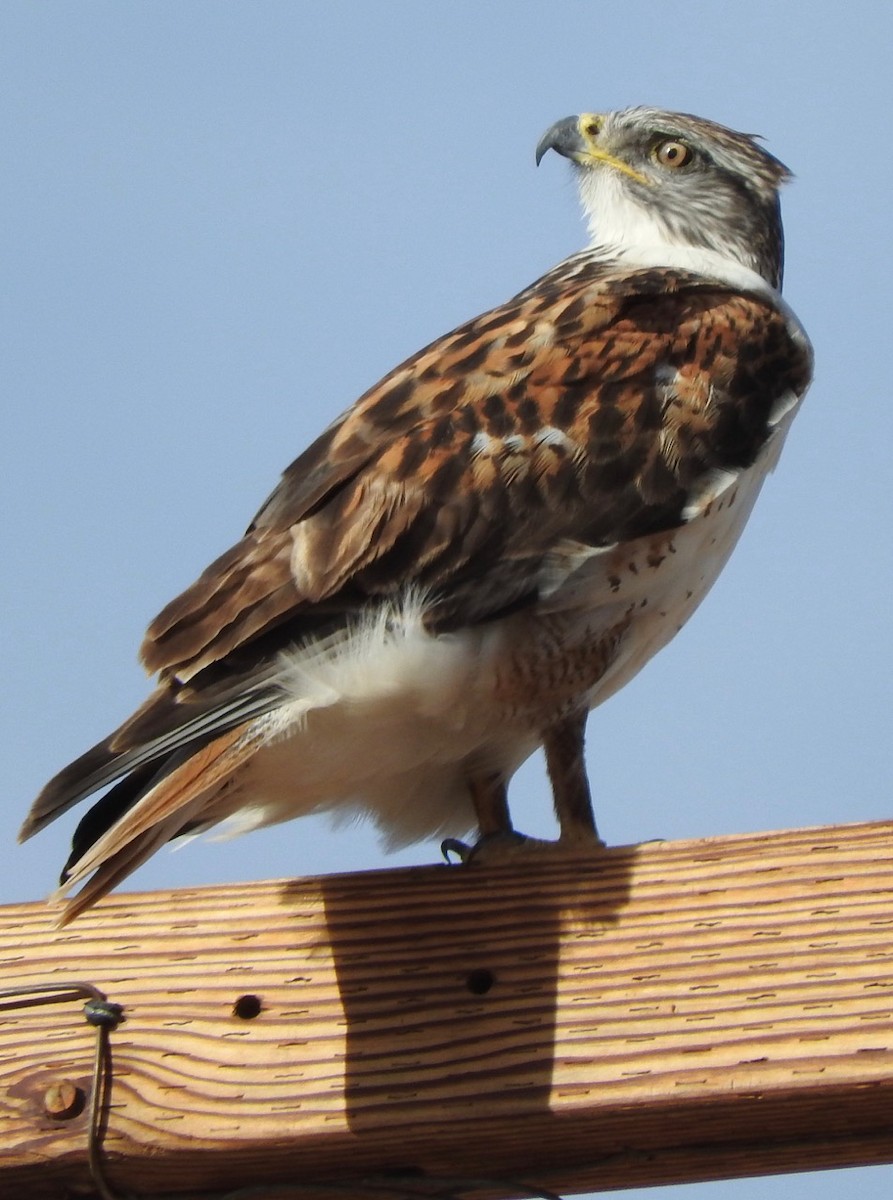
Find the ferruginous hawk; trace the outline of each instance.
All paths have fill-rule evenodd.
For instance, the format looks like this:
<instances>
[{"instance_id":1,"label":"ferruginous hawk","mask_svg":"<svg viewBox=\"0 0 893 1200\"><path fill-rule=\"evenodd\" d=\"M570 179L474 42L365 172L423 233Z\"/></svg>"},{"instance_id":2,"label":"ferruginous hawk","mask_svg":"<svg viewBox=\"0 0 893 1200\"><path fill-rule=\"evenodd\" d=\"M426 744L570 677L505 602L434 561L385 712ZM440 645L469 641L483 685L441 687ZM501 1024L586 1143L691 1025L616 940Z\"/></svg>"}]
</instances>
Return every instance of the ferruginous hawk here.
<instances>
[{"instance_id":1,"label":"ferruginous hawk","mask_svg":"<svg viewBox=\"0 0 893 1200\"><path fill-rule=\"evenodd\" d=\"M632 677L683 625L718 576L778 455L811 376L810 342L781 297L782 239L778 191L789 172L752 138L691 115L643 107L567 118L552 126L537 147L537 162L551 148L574 164L593 242L507 302L428 345L368 391L292 464L243 537L151 623L141 652L146 668L160 677L154 694L120 728L57 775L38 797L21 831L27 838L89 794L114 783L78 825L60 893L87 882L67 905L66 920L101 896L168 840L224 821L244 830L325 809L369 814L392 844L478 829L482 848L514 841L505 792L514 770L539 746L544 746L562 845L578 850L598 843L583 758L586 715Z\"/></svg>"}]
</instances>

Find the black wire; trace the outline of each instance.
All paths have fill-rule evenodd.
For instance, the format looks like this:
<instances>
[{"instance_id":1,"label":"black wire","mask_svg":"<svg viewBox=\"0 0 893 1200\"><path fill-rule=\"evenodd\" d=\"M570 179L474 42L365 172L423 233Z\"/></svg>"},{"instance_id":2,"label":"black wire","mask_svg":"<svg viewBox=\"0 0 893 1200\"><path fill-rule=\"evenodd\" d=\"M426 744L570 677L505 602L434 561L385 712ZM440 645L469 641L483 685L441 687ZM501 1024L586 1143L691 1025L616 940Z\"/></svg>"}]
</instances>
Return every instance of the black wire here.
<instances>
[{"instance_id":1,"label":"black wire","mask_svg":"<svg viewBox=\"0 0 893 1200\"><path fill-rule=\"evenodd\" d=\"M272 1200L323 1194L350 1198L368 1197L372 1200L462 1200L462 1193L485 1190L511 1192L520 1200L563 1200L557 1193L504 1178L467 1178L419 1174L410 1176L367 1176L362 1179L324 1183L300 1183L255 1185L218 1194L218 1200ZM96 1030L93 1078L88 1130L88 1163L93 1182L102 1200L124 1200L108 1184L102 1160L102 1123L105 1104L112 1080L110 1034L124 1018L122 1006L111 1001L91 983L73 982L68 984L43 984L0 989L0 1008L29 1007L86 998L83 1010L85 1018ZM4 999L15 999L15 1004L3 1005Z\"/></svg>"},{"instance_id":2,"label":"black wire","mask_svg":"<svg viewBox=\"0 0 893 1200\"><path fill-rule=\"evenodd\" d=\"M88 1125L88 1166L95 1186L102 1200L123 1200L112 1188L106 1178L101 1154L103 1106L110 1063L109 1033L123 1020L123 1007L108 1000L104 994L92 984L78 981L66 984L39 984L0 989L0 1000L15 999L16 1003L8 1005L0 1004L0 1008L30 1007L87 998L83 1009L85 1020L96 1029L93 1076Z\"/></svg>"}]
</instances>

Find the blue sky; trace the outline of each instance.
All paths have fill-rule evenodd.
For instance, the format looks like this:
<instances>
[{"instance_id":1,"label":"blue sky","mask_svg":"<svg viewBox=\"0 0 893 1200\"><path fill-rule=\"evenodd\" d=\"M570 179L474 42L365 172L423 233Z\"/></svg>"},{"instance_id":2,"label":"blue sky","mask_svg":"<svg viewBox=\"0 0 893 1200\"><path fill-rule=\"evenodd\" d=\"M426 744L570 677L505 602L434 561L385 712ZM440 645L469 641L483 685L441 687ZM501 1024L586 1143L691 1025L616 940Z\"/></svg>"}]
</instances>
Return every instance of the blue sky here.
<instances>
[{"instance_id":1,"label":"blue sky","mask_svg":"<svg viewBox=\"0 0 893 1200\"><path fill-rule=\"evenodd\" d=\"M0 8L0 90L5 166L0 186L4 384L2 721L7 788L0 833L0 900L33 900L52 886L75 818L17 848L14 831L44 779L128 715L148 690L134 655L146 621L240 533L285 466L325 424L396 362L454 324L505 299L584 242L567 166L554 157L535 172L532 150L545 127L567 113L645 103L694 112L762 135L797 177L784 196L788 251L786 294L817 345L817 380L732 562L692 623L629 687L590 719L589 758L601 831L616 843L889 817L890 813L891 557L889 312L893 9L880 3L571 2L327 3L8 0ZM178 853L162 852L131 881L139 889L386 865L372 831L307 821L228 844L193 843ZM831 1174L666 1189L672 1199L836 1197L857 1180ZM550 834L549 802L540 766L530 764L515 781L515 822L529 832ZM864 1199L891 1194L893 1168L872 1168L857 1179ZM436 848L419 845L387 862L431 862Z\"/></svg>"}]
</instances>

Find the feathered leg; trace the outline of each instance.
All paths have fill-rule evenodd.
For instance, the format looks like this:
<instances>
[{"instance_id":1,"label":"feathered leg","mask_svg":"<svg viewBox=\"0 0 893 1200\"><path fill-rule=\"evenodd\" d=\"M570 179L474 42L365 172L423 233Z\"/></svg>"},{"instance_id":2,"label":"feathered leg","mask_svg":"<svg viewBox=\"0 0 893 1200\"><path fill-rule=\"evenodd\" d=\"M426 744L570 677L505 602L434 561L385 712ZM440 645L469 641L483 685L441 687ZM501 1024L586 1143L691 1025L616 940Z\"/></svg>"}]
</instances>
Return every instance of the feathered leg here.
<instances>
[{"instance_id":1,"label":"feathered leg","mask_svg":"<svg viewBox=\"0 0 893 1200\"><path fill-rule=\"evenodd\" d=\"M478 824L478 839L472 847L456 838L445 839L441 844L441 852L448 862L451 854L455 854L462 862L468 862L477 854L482 845L501 841L506 839L514 841L523 840L523 836L514 833L508 806L506 781L499 773L491 773L469 777L468 787Z\"/></svg>"},{"instance_id":2,"label":"feathered leg","mask_svg":"<svg viewBox=\"0 0 893 1200\"><path fill-rule=\"evenodd\" d=\"M514 831L508 809L506 784L500 775L479 776L468 782L480 832L479 841L471 847L455 839L444 840L441 848L445 858L454 853L464 862L497 860L515 857L518 852L564 851L581 848L596 848L604 845L598 835L593 813L584 756L585 727L588 711L574 711L548 728L543 737L547 769L553 792L554 806L560 829L558 842L547 842L527 837Z\"/></svg>"},{"instance_id":3,"label":"feathered leg","mask_svg":"<svg viewBox=\"0 0 893 1200\"><path fill-rule=\"evenodd\" d=\"M598 835L591 802L590 788L586 771L584 753L585 729L588 712L583 710L572 713L549 728L544 735L544 748L548 773L553 791L554 806L560 829L561 843L584 842L603 844Z\"/></svg>"},{"instance_id":4,"label":"feathered leg","mask_svg":"<svg viewBox=\"0 0 893 1200\"><path fill-rule=\"evenodd\" d=\"M500 775L496 773L484 776L476 776L469 781L469 789L478 823L479 833L481 838L512 833L513 829L508 806L506 781Z\"/></svg>"}]
</instances>

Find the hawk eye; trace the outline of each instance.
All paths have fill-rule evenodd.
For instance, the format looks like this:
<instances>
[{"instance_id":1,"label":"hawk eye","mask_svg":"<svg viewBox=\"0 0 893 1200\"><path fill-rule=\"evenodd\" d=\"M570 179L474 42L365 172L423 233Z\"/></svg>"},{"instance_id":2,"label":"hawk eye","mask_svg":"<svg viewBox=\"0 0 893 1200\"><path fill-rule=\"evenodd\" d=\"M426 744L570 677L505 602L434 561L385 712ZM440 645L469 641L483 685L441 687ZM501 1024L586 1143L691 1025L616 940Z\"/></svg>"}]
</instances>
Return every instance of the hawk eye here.
<instances>
[{"instance_id":1,"label":"hawk eye","mask_svg":"<svg viewBox=\"0 0 893 1200\"><path fill-rule=\"evenodd\" d=\"M693 153L689 146L679 140L667 140L661 142L653 149L652 156L656 162L665 167L675 169L686 166L692 161Z\"/></svg>"}]
</instances>

